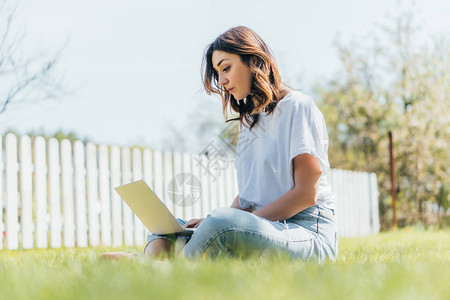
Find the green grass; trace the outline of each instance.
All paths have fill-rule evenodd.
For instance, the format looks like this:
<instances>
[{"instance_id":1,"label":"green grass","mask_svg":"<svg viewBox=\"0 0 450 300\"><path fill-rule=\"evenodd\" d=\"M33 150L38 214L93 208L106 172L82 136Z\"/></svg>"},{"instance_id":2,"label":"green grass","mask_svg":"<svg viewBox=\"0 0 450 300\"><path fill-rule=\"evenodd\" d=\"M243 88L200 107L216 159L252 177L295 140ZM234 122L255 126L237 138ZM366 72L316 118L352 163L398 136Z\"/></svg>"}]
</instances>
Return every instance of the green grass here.
<instances>
[{"instance_id":1,"label":"green grass","mask_svg":"<svg viewBox=\"0 0 450 300\"><path fill-rule=\"evenodd\" d=\"M140 253L143 249L133 248L112 249L108 248L29 250L14 251L0 250L0 299L442 299L450 299L450 231L429 231L414 229L406 229L363 238L341 239L337 263L321 263L290 261L284 257L240 260L236 259L194 260L176 259L163 264L150 259L120 260L104 260L99 257L104 251L119 250Z\"/></svg>"}]
</instances>

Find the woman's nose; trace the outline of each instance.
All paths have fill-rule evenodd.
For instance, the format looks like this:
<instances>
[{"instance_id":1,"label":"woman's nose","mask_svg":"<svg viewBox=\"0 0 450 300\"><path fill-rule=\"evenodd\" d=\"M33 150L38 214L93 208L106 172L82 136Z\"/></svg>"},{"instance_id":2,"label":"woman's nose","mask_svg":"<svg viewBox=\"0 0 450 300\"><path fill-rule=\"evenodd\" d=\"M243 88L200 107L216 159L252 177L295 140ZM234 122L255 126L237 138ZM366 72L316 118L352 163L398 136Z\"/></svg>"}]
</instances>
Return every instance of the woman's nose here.
<instances>
[{"instance_id":1,"label":"woman's nose","mask_svg":"<svg viewBox=\"0 0 450 300\"><path fill-rule=\"evenodd\" d=\"M219 75L219 85L224 86L227 82L227 80L225 76L223 76Z\"/></svg>"}]
</instances>

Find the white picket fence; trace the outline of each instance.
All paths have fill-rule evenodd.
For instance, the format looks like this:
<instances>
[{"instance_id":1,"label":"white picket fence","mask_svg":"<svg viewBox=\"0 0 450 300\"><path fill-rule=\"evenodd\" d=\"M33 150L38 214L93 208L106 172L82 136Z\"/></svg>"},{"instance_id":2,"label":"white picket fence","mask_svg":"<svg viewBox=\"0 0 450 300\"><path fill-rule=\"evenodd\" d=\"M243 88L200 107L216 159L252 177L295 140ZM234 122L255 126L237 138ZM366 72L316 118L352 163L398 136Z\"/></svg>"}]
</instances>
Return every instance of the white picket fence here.
<instances>
[{"instance_id":1,"label":"white picket fence","mask_svg":"<svg viewBox=\"0 0 450 300\"><path fill-rule=\"evenodd\" d=\"M203 155L162 152L156 150L100 145L64 140L60 143L55 139L49 139L47 143L43 137L37 137L32 140L29 136L22 136L18 139L13 133L0 138L0 216L0 248L16 249L69 247L143 245L148 231L113 189L120 185L142 179L147 182L177 217L188 219L206 216L209 212L218 207L229 207L238 193L235 170L232 161L218 169L217 164ZM337 218L340 236L360 236L377 233L379 229L377 180L376 174L338 170L329 170L329 180L337 197ZM175 204L173 193L168 192L167 186L173 176L181 173L194 174L201 182L202 187L201 200L190 206L179 206ZM189 191L183 191L184 195Z\"/></svg>"}]
</instances>

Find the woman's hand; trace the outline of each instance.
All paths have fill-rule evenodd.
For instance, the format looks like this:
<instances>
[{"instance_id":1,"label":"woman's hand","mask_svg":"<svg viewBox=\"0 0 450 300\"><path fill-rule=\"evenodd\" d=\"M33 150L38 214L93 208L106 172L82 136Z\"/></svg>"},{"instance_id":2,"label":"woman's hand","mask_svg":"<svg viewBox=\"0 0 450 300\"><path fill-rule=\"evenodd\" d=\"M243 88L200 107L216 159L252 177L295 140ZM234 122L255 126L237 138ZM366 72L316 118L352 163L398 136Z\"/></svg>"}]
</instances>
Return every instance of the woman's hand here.
<instances>
[{"instance_id":1,"label":"woman's hand","mask_svg":"<svg viewBox=\"0 0 450 300\"><path fill-rule=\"evenodd\" d=\"M184 227L187 228L197 228L204 219L205 218L202 218L198 219L192 219L185 223Z\"/></svg>"}]
</instances>

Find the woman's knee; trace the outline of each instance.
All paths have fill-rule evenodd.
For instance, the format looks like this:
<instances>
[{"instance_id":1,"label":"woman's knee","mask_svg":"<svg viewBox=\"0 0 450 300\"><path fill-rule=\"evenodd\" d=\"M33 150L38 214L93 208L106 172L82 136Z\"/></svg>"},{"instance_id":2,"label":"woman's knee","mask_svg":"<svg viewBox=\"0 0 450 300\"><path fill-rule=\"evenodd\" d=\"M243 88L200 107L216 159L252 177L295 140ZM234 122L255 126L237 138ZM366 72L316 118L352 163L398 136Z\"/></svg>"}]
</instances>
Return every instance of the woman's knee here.
<instances>
[{"instance_id":1,"label":"woman's knee","mask_svg":"<svg viewBox=\"0 0 450 300\"><path fill-rule=\"evenodd\" d=\"M234 208L223 207L215 209L210 213L206 216L205 220L200 224L198 230L200 227L207 228L212 231L216 232L234 228L236 228L237 224L239 221L240 217L239 217L241 213L247 213Z\"/></svg>"},{"instance_id":2,"label":"woman's knee","mask_svg":"<svg viewBox=\"0 0 450 300\"><path fill-rule=\"evenodd\" d=\"M247 212L237 209L224 207L215 209L210 213L209 213L193 234L191 239L184 249L184 253L186 257L196 256L206 251L212 256L221 252L229 253L233 250L236 244L236 233L248 227L251 222L252 224L251 216L254 216Z\"/></svg>"},{"instance_id":3,"label":"woman's knee","mask_svg":"<svg viewBox=\"0 0 450 300\"><path fill-rule=\"evenodd\" d=\"M152 256L157 255L160 253L164 253L164 252L168 253L171 249L172 243L169 239L162 238L158 238L152 240L148 242L144 249L144 254Z\"/></svg>"}]
</instances>

